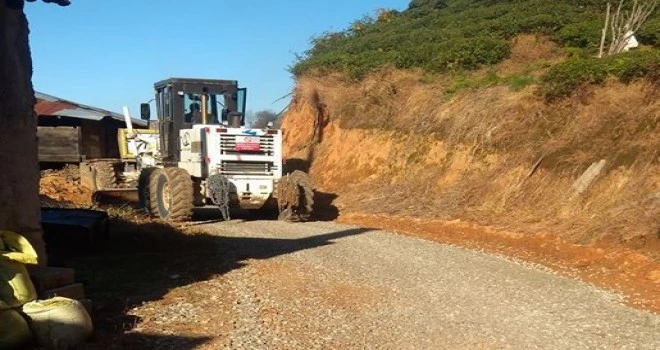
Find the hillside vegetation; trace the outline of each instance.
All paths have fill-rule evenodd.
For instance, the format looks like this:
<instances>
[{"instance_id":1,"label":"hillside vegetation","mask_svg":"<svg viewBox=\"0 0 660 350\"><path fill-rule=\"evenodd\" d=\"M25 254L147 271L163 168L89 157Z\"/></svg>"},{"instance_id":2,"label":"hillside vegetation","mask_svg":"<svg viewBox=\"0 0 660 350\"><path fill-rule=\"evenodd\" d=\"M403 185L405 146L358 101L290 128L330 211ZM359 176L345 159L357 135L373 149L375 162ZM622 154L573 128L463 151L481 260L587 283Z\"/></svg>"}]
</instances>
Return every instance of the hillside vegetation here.
<instances>
[{"instance_id":1,"label":"hillside vegetation","mask_svg":"<svg viewBox=\"0 0 660 350\"><path fill-rule=\"evenodd\" d=\"M642 46L629 52L596 59L604 13L604 1L533 0L523 1L456 0L452 1L413 1L405 12L381 11L377 17L358 20L346 31L325 34L313 40L311 49L291 68L298 80L293 101L283 121L286 156L309 169L321 192L337 195L335 202L343 211L460 220L509 228L520 232L551 233L573 242L615 242L649 250L660 257L660 53L657 10L636 35Z\"/></svg>"},{"instance_id":2,"label":"hillside vegetation","mask_svg":"<svg viewBox=\"0 0 660 350\"><path fill-rule=\"evenodd\" d=\"M546 36L562 47L570 59L550 69L540 80L540 91L548 100L566 96L583 83L600 83L610 76L615 76L625 82L651 74L658 75L660 70L660 20L656 10L635 35L644 47L615 58L596 59L605 16L606 0L414 0L406 11L380 10L373 16L368 16L356 21L345 31L326 33L313 39L309 50L303 54L290 70L298 77L308 74L320 75L338 71L353 79L361 79L367 74L383 68L416 69L431 73L457 74L502 62L510 55L511 39L521 34L537 34ZM504 81L517 86L529 84L536 80L530 76L516 76Z\"/></svg>"}]
</instances>

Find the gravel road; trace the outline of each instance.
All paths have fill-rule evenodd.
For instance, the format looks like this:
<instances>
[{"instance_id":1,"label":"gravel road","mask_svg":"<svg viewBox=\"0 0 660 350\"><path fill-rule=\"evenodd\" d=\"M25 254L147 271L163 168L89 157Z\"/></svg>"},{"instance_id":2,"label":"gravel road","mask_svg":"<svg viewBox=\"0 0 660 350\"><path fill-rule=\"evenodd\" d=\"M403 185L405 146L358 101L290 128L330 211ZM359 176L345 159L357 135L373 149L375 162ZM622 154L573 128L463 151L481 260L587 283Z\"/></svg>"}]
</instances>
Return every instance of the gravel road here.
<instances>
[{"instance_id":1,"label":"gravel road","mask_svg":"<svg viewBox=\"0 0 660 350\"><path fill-rule=\"evenodd\" d=\"M232 220L228 222L198 225L201 230L222 237L219 253L231 258L234 265L223 277L225 286L233 297L235 319L224 343L227 348L270 349L635 349L660 349L660 316L623 306L618 296L583 283L558 276L532 265L482 253L380 231L353 227L327 222L301 223Z\"/></svg>"}]
</instances>

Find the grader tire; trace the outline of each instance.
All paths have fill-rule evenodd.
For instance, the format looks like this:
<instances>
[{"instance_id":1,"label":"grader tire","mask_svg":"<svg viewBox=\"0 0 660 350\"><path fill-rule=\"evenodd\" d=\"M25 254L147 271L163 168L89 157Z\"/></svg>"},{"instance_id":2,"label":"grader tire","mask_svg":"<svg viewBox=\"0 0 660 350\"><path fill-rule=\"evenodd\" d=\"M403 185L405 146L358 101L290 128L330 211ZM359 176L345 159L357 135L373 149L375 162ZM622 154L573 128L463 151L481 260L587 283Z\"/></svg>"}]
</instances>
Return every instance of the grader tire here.
<instances>
[{"instance_id":1,"label":"grader tire","mask_svg":"<svg viewBox=\"0 0 660 350\"><path fill-rule=\"evenodd\" d=\"M157 168L149 175L148 180L148 201L147 199L148 207L148 211L151 216L155 218L162 218L160 215L159 197L158 188L158 179L165 175L164 169Z\"/></svg>"},{"instance_id":2,"label":"grader tire","mask_svg":"<svg viewBox=\"0 0 660 350\"><path fill-rule=\"evenodd\" d=\"M280 214L277 220L288 221L292 221L299 220L303 221L309 219L313 211L314 195L312 182L308 175L301 171L297 170L286 176L278 185L278 195Z\"/></svg>"},{"instance_id":3,"label":"grader tire","mask_svg":"<svg viewBox=\"0 0 660 350\"><path fill-rule=\"evenodd\" d=\"M150 167L152 168L145 168L141 170L138 180L137 189L138 190L139 208L144 209L148 212L150 212L150 201L151 197L150 192L150 180L154 172L157 168Z\"/></svg>"},{"instance_id":4,"label":"grader tire","mask_svg":"<svg viewBox=\"0 0 660 350\"><path fill-rule=\"evenodd\" d=\"M314 195L312 182L309 176L305 173L296 169L290 176L300 189L300 196L298 208L298 214L301 220L308 220L312 213L313 209L314 199Z\"/></svg>"},{"instance_id":5,"label":"grader tire","mask_svg":"<svg viewBox=\"0 0 660 350\"><path fill-rule=\"evenodd\" d=\"M173 222L183 222L188 221L192 218L192 214L194 197L192 179L185 169L177 168L156 169L150 177L150 184L149 188L150 196L150 215Z\"/></svg>"},{"instance_id":6,"label":"grader tire","mask_svg":"<svg viewBox=\"0 0 660 350\"><path fill-rule=\"evenodd\" d=\"M290 208L285 208L279 213L278 217L278 221L294 221L295 217L295 216L292 209Z\"/></svg>"},{"instance_id":7,"label":"grader tire","mask_svg":"<svg viewBox=\"0 0 660 350\"><path fill-rule=\"evenodd\" d=\"M205 197L203 193L202 192L202 187L201 180L197 179L192 180L193 186L193 205L196 207L204 206L205 204Z\"/></svg>"}]
</instances>

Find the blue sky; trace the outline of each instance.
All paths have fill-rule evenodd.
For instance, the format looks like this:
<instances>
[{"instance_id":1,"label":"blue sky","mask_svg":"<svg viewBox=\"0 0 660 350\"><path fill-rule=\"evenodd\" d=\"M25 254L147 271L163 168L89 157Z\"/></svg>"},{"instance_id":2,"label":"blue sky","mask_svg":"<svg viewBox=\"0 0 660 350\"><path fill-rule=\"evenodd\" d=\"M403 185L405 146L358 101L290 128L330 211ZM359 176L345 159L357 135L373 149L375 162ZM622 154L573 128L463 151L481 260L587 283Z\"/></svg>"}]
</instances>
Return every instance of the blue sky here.
<instances>
[{"instance_id":1,"label":"blue sky","mask_svg":"<svg viewBox=\"0 0 660 350\"><path fill-rule=\"evenodd\" d=\"M231 1L221 0L72 0L72 5L64 7L39 2L27 3L25 11L30 23L30 38L34 70L33 81L36 90L66 99L118 112L127 104L135 118L140 104L153 98L153 83L169 77L200 77L238 80L240 85L248 88L248 110L256 111L268 109L278 112L288 104L288 99L272 103L292 90L294 82L287 68L295 61L295 53L301 53L308 48L310 38L323 32L341 30L366 14L373 14L377 8L405 9L410 0L292 0L278 1L256 0Z\"/></svg>"}]
</instances>

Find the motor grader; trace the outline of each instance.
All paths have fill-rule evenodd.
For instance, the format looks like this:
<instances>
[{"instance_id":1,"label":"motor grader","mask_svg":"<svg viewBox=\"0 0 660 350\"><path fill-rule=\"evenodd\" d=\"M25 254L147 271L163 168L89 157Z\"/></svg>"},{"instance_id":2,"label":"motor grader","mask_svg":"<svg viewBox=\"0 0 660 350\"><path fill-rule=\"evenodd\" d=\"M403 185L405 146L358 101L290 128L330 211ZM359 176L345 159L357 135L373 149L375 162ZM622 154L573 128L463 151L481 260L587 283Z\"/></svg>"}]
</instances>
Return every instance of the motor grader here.
<instances>
[{"instance_id":1,"label":"motor grader","mask_svg":"<svg viewBox=\"0 0 660 350\"><path fill-rule=\"evenodd\" d=\"M140 204L151 216L171 221L186 221L191 219L194 207L216 206L227 220L233 207L257 211L276 211L280 220L306 220L312 214L313 192L311 180L307 174L298 170L284 174L283 169L282 146L282 130L272 128L271 124L264 128L245 127L245 113L247 89L239 87L236 80L224 80L171 78L154 84L157 120L151 121L149 103L140 105L141 118L150 122L150 130L136 130L131 127L128 109L124 108L128 128L120 130L119 139L121 159L101 160L92 162L81 168L81 179L97 193L131 190L137 190Z\"/></svg>"}]
</instances>

